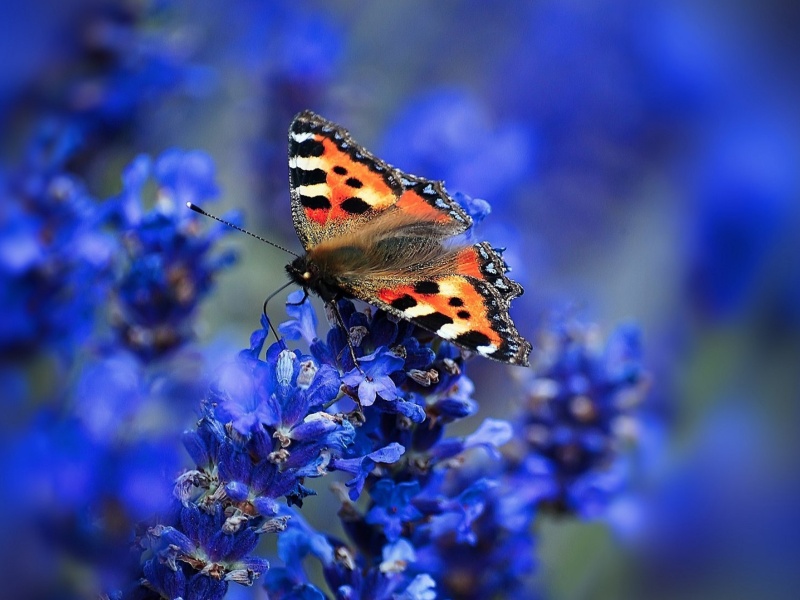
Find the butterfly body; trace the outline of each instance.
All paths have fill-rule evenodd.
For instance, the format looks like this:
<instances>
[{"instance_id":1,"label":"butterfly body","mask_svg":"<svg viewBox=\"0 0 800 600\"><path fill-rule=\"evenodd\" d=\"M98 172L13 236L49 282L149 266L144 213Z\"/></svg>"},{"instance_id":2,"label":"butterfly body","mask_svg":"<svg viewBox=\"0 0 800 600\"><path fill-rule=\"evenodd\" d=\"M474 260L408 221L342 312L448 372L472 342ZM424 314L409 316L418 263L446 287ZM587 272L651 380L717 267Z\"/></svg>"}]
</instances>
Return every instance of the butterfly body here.
<instances>
[{"instance_id":1,"label":"butterfly body","mask_svg":"<svg viewBox=\"0 0 800 600\"><path fill-rule=\"evenodd\" d=\"M522 287L505 276L507 267L499 254L486 243L469 245L457 238L473 224L471 218L447 193L441 183L402 173L371 154L351 138L347 131L307 110L294 118L289 135L290 185L294 226L307 253L286 266L288 274L298 284L330 303L344 297L361 299L481 355L512 364L526 364L531 345L519 335L508 314L510 300L522 294Z\"/></svg>"}]
</instances>

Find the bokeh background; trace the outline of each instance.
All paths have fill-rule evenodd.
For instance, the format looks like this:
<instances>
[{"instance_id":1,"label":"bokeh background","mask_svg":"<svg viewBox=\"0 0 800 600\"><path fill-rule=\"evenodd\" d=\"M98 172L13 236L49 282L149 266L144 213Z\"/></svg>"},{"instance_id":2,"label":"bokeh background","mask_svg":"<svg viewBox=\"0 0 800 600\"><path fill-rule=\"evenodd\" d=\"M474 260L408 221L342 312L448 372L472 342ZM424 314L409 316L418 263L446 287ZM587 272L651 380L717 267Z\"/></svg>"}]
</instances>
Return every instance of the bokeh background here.
<instances>
[{"instance_id":1,"label":"bokeh background","mask_svg":"<svg viewBox=\"0 0 800 600\"><path fill-rule=\"evenodd\" d=\"M356 139L392 164L412 173L446 181L447 188L489 201L493 212L480 226L480 236L507 249L505 257L526 291L511 311L523 334L531 337L553 313L571 313L593 320L607 333L620 321L633 320L641 326L653 384L647 406L658 427L642 442L640 478L613 518L590 524L545 519L539 526L537 586L553 598L791 598L800 583L800 410L800 63L800 7L787 0L752 2L595 0L386 2L130 1L5 2L0 10L0 127L4 166L12 170L37 134L55 130L72 145L66 165L98 199L119 194L121 169L141 153L157 155L169 148L202 149L214 160L220 193L213 212L239 214L250 230L298 251L290 220L285 133L293 115L307 107L347 127ZM201 308L199 339L214 354L245 346L258 319L263 298L283 283L286 254L239 234L224 240L239 256ZM512 411L515 370L478 360L470 366L483 418ZM2 390L7 411L24 410L34 396L17 388Z\"/></svg>"}]
</instances>

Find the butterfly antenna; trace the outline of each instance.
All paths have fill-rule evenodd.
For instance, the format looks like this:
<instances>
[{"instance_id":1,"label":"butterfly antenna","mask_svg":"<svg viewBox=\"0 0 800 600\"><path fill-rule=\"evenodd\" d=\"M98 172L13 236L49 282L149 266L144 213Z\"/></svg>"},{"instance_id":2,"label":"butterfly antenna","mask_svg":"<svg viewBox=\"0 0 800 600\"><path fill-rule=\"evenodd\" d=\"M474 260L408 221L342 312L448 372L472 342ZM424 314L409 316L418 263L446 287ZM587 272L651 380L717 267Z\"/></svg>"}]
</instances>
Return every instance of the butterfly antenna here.
<instances>
[{"instance_id":1,"label":"butterfly antenna","mask_svg":"<svg viewBox=\"0 0 800 600\"><path fill-rule=\"evenodd\" d=\"M193 211L205 216L211 218L232 228L246 234L267 244L277 248L298 258L299 255L275 243L234 224L228 221L222 219L204 210L191 202L186 202L186 206Z\"/></svg>"}]
</instances>

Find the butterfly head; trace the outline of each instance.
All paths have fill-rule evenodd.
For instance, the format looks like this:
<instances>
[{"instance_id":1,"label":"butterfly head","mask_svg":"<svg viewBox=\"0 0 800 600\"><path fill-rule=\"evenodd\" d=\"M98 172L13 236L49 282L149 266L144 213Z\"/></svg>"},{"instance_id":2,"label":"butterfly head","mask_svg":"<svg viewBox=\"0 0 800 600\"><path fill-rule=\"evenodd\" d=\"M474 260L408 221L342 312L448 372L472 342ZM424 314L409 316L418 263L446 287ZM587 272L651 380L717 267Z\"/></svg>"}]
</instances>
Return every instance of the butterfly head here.
<instances>
[{"instance_id":1,"label":"butterfly head","mask_svg":"<svg viewBox=\"0 0 800 600\"><path fill-rule=\"evenodd\" d=\"M311 260L308 255L298 257L286 266L286 270L292 280L303 288L314 292L327 302L335 299L341 295L333 282L329 281L318 264Z\"/></svg>"}]
</instances>

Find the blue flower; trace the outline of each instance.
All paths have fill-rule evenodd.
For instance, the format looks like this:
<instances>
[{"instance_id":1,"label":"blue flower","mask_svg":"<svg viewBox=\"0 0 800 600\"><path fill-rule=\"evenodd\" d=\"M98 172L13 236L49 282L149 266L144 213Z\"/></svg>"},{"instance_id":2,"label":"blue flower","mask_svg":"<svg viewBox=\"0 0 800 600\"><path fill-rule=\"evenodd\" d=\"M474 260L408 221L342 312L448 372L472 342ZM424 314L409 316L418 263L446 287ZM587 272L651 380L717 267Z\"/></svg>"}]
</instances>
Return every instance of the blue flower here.
<instances>
[{"instance_id":1,"label":"blue flower","mask_svg":"<svg viewBox=\"0 0 800 600\"><path fill-rule=\"evenodd\" d=\"M311 302L307 299L299 304L296 304L305 296L303 290L297 290L289 295L286 309L290 319L280 324L278 330L281 335L290 340L304 339L310 346L319 340L316 333L317 323L317 318Z\"/></svg>"},{"instance_id":2,"label":"blue flower","mask_svg":"<svg viewBox=\"0 0 800 600\"><path fill-rule=\"evenodd\" d=\"M349 495L351 500L356 501L361 493L367 478L378 464L391 464L397 462L405 451L404 447L397 443L393 443L378 449L363 456L333 459L330 466L337 470L351 473L356 476L345 484L352 488Z\"/></svg>"},{"instance_id":3,"label":"blue flower","mask_svg":"<svg viewBox=\"0 0 800 600\"><path fill-rule=\"evenodd\" d=\"M181 506L179 518L180 529L168 526L156 526L149 530L147 543L156 556L145 562L143 569L145 577L142 584L163 593L183 587L202 589L215 598L221 598L227 589L227 582L232 581L249 586L269 568L268 560L249 556L258 542L258 532L247 525L247 519L225 518L222 507L218 504L210 513L193 506Z\"/></svg>"},{"instance_id":4,"label":"blue flower","mask_svg":"<svg viewBox=\"0 0 800 600\"><path fill-rule=\"evenodd\" d=\"M314 492L303 485L304 477L316 477L326 474L352 443L355 431L349 421L326 412L321 407L336 397L340 383L338 374L328 365L318 366L312 358L288 350L283 343L275 343L267 350L265 360L258 359L268 333L266 318L262 320L262 328L252 334L250 348L240 353L235 363L223 371L209 394L213 401L206 405L206 412L196 430L185 435L186 446L196 464L196 468L186 472L176 481L175 494L182 506L180 519L162 524L174 539L185 537L192 543L171 541L168 548L178 545L193 567L204 566L225 574L225 578L250 585L258 575L258 559L249 556L259 534L283 531L291 514L286 512L282 504L302 506L303 499ZM297 573L283 569L269 579L278 591L296 592L315 597L314 589L297 580ZM308 552L309 535L293 534L282 547L289 554ZM196 523L209 523L206 513L217 515L214 522L195 533ZM227 532L241 532L242 540L220 537L218 531ZM224 523L220 522L221 514L227 515ZM260 407L248 413L245 408Z\"/></svg>"},{"instance_id":5,"label":"blue flower","mask_svg":"<svg viewBox=\"0 0 800 600\"><path fill-rule=\"evenodd\" d=\"M482 514L490 490L498 485L497 483L486 479L479 479L455 498L451 499L440 499L436 502L438 515L433 515L424 529L434 539L455 534L456 541L460 543L466 543L474 545L477 541L477 537L472 530L473 522Z\"/></svg>"},{"instance_id":6,"label":"blue flower","mask_svg":"<svg viewBox=\"0 0 800 600\"><path fill-rule=\"evenodd\" d=\"M420 486L418 482L409 482L396 484L392 481L387 479L381 479L374 484L369 493L374 503L366 516L366 522L373 525L381 525L388 540L396 541L400 535L404 523L410 521L421 518L422 514L412 503L413 498L420 492Z\"/></svg>"},{"instance_id":7,"label":"blue flower","mask_svg":"<svg viewBox=\"0 0 800 600\"><path fill-rule=\"evenodd\" d=\"M474 433L462 438L447 438L439 440L426 451L433 461L440 461L450 458L468 450L479 447L484 448L492 458L500 458L499 447L507 443L513 436L512 425L506 421L494 419L486 419Z\"/></svg>"},{"instance_id":8,"label":"blue flower","mask_svg":"<svg viewBox=\"0 0 800 600\"><path fill-rule=\"evenodd\" d=\"M462 190L497 203L502 202L510 191L530 174L535 157L534 139L528 128L522 123L496 122L478 98L464 90L441 88L427 93L408 102L387 131L381 155L407 172L420 174L431 179L444 180L452 191ZM479 216L486 211L486 206L482 206L475 212Z\"/></svg>"},{"instance_id":9,"label":"blue flower","mask_svg":"<svg viewBox=\"0 0 800 600\"><path fill-rule=\"evenodd\" d=\"M189 202L196 204L215 197L220 193L216 183L215 165L209 155L205 152L197 150L184 152L174 148L166 151L157 159L154 170L154 176L159 185L161 192L169 196L176 206L182 206Z\"/></svg>"},{"instance_id":10,"label":"blue flower","mask_svg":"<svg viewBox=\"0 0 800 600\"><path fill-rule=\"evenodd\" d=\"M414 502L427 516L416 528L412 538L416 551L416 561L412 566L412 573L424 571L434 577L440 594L445 597L485 598L490 597L516 597L535 568L535 539L531 532L540 496L529 494L531 488L523 478L517 479L502 461L493 460L489 462L473 461L448 472L442 472L428 483L427 490Z\"/></svg>"},{"instance_id":11,"label":"blue flower","mask_svg":"<svg viewBox=\"0 0 800 600\"><path fill-rule=\"evenodd\" d=\"M356 310L354 304L348 300L340 300L338 306L346 332L340 327L332 327L328 333L326 341L314 340L310 348L312 353L318 360L347 372L355 369L352 359L351 350L359 358L376 352L380 349L391 348L399 356L405 356L408 369L418 369L428 365L433 358L433 354L430 348L423 348L413 336L413 325L404 321L400 321L380 310L371 315ZM398 382L404 379L398 371Z\"/></svg>"},{"instance_id":12,"label":"blue flower","mask_svg":"<svg viewBox=\"0 0 800 600\"><path fill-rule=\"evenodd\" d=\"M448 423L476 414L479 405L471 398L474 390L474 385L470 379L463 374L456 378L449 378L452 384L443 390L439 385L440 391L430 394L426 401L428 412L443 423Z\"/></svg>"},{"instance_id":13,"label":"blue flower","mask_svg":"<svg viewBox=\"0 0 800 600\"><path fill-rule=\"evenodd\" d=\"M430 575L424 574L420 574L415 577L403 591L393 596L399 600L434 600L437 596L435 590L436 584L434 580Z\"/></svg>"},{"instance_id":14,"label":"blue flower","mask_svg":"<svg viewBox=\"0 0 800 600\"><path fill-rule=\"evenodd\" d=\"M333 401L338 395L341 382L337 373L328 365L318 366L313 358L284 348L282 343L273 344L267 351L267 361L257 359L267 335L267 323L263 320L263 328L253 334L250 350L240 353L237 361L223 367L212 394L218 402L217 416L232 421L235 428L244 436L265 426L273 427L282 444L288 445L291 441L298 442L321 435L327 427L319 407ZM327 423L336 428L340 426L328 419Z\"/></svg>"},{"instance_id":15,"label":"blue flower","mask_svg":"<svg viewBox=\"0 0 800 600\"><path fill-rule=\"evenodd\" d=\"M473 224L478 224L491 213L491 206L487 201L477 198L473 198L459 191L453 194L453 198L467 213L473 220Z\"/></svg>"},{"instance_id":16,"label":"blue flower","mask_svg":"<svg viewBox=\"0 0 800 600\"><path fill-rule=\"evenodd\" d=\"M379 567L382 572L403 572L410 563L416 562L416 554L412 543L403 538L398 538L383 547L381 555L382 560Z\"/></svg>"},{"instance_id":17,"label":"blue flower","mask_svg":"<svg viewBox=\"0 0 800 600\"><path fill-rule=\"evenodd\" d=\"M361 371L355 368L342 377L342 382L346 385L357 389L358 400L362 406L370 406L375 403L377 396L384 400L391 401L397 399L397 388L395 383L389 376L403 367L404 360L385 348L379 348L373 354L359 358L359 364Z\"/></svg>"},{"instance_id":18,"label":"blue flower","mask_svg":"<svg viewBox=\"0 0 800 600\"><path fill-rule=\"evenodd\" d=\"M269 591L270 598L281 599L323 600L325 597L320 590L310 583L303 567L303 561L309 555L313 555L325 566L332 564L334 559L334 548L323 535L316 532L296 513L292 513L289 528L278 539L278 555L284 566L272 568L265 578L265 588Z\"/></svg>"}]
</instances>

